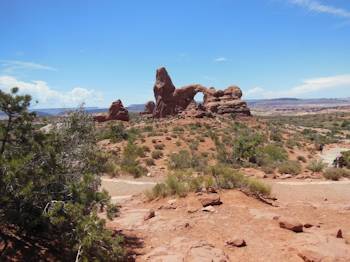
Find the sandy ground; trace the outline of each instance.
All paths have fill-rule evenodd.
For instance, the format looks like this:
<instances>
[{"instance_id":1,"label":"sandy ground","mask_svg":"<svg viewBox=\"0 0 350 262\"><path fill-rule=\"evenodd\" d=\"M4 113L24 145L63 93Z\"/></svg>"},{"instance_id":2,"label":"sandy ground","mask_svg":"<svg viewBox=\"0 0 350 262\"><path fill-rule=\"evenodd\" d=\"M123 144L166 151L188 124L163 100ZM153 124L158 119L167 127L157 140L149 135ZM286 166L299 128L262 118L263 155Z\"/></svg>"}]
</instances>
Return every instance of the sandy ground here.
<instances>
[{"instance_id":1,"label":"sandy ground","mask_svg":"<svg viewBox=\"0 0 350 262\"><path fill-rule=\"evenodd\" d=\"M192 194L185 198L177 199L164 199L147 203L139 193L146 189L152 188L156 178L144 178L140 180L129 179L111 179L105 178L102 185L111 193L114 200L122 205L120 217L109 223L109 227L119 230L133 239L132 250L135 254L130 257L130 261L281 261L304 261L301 257L305 253L309 258L315 257L324 260L309 260L313 261L350 261L350 211L350 181L331 182L327 181L308 181L264 180L272 185L272 194L277 197L276 207L270 206L234 190L219 192L223 205L213 207L215 212L203 212L198 200L199 196ZM306 224L311 224L312 228L304 229L305 233L296 233L280 228L276 218L288 217ZM243 238L248 246L241 248L226 246L226 241L233 238ZM155 217L145 221L144 217L151 209L155 211ZM338 229L342 229L343 239L335 238Z\"/></svg>"},{"instance_id":2,"label":"sandy ground","mask_svg":"<svg viewBox=\"0 0 350 262\"><path fill-rule=\"evenodd\" d=\"M102 177L102 187L110 192L112 201L121 205L120 216L107 224L107 226L124 234L130 253L129 261L205 261L302 261L350 261L350 180L333 181L306 179L262 179L272 187L272 195L277 198L273 207L235 190L218 192L223 204L212 208L211 212L202 212L202 206L199 200L201 196L197 194L191 194L184 198L169 198L148 202L144 197L143 192L152 188L158 182L162 180L162 176L146 177L138 179L123 176L122 178L114 178ZM349 149L348 144L343 147L328 146L319 157L330 165L340 152ZM287 219L305 224L309 224L309 228L304 227L304 233L296 233L279 227L279 221ZM245 240L247 246L241 248L229 246L225 242L236 238ZM155 211L155 216L148 220L144 220L144 216L148 214L151 210ZM341 229L343 238L335 237Z\"/></svg>"}]
</instances>

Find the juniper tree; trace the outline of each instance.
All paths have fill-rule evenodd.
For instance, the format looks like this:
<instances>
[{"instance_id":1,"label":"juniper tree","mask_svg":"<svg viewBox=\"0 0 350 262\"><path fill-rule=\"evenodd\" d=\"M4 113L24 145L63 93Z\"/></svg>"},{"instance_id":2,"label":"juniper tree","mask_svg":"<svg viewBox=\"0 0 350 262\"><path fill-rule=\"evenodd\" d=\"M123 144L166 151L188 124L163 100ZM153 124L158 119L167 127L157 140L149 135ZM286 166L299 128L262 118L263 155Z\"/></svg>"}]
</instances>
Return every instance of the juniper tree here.
<instances>
[{"instance_id":1,"label":"juniper tree","mask_svg":"<svg viewBox=\"0 0 350 262\"><path fill-rule=\"evenodd\" d=\"M28 111L32 97L18 95L18 88L13 88L10 94L0 91L0 110L6 114L6 119L0 123L0 221L1 225L14 225L22 235L27 233L41 235L57 240L72 251L77 260L119 261L122 251L120 244L121 239L113 236L104 226L105 222L98 217L98 211L107 207L107 215L110 219L117 210L110 202L110 198L107 192L98 190L101 182L99 174L103 166L104 159L99 155L96 146L94 124L90 116L82 110L72 112L69 116L62 119L61 124L55 125L52 131L46 134L35 128L34 123L36 119L35 114Z\"/></svg>"}]
</instances>

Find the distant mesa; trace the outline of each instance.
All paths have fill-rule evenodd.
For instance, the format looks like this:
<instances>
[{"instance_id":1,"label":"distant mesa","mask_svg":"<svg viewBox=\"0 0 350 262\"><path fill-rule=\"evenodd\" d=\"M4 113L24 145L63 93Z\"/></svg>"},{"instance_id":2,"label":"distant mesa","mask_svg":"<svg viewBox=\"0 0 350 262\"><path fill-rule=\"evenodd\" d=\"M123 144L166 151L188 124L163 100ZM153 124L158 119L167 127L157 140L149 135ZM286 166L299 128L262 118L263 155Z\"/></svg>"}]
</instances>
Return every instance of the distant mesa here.
<instances>
[{"instance_id":1,"label":"distant mesa","mask_svg":"<svg viewBox=\"0 0 350 262\"><path fill-rule=\"evenodd\" d=\"M246 102L241 100L242 92L240 88L236 86L230 86L224 90L217 90L213 87L207 88L199 84L195 84L176 89L166 69L164 67L157 69L156 76L156 81L154 87L154 94L156 102L153 112L153 117L158 118L163 118L169 116L180 115L196 117L213 116L213 114L236 114L250 116L251 114ZM193 99L198 92L203 93L203 104L198 103Z\"/></svg>"},{"instance_id":2,"label":"distant mesa","mask_svg":"<svg viewBox=\"0 0 350 262\"><path fill-rule=\"evenodd\" d=\"M112 120L130 121L129 120L129 114L127 109L125 108L124 107L121 100L116 100L118 101L113 102L109 109L109 111L107 115L98 115L94 116L94 120L98 122L104 122Z\"/></svg>"}]
</instances>

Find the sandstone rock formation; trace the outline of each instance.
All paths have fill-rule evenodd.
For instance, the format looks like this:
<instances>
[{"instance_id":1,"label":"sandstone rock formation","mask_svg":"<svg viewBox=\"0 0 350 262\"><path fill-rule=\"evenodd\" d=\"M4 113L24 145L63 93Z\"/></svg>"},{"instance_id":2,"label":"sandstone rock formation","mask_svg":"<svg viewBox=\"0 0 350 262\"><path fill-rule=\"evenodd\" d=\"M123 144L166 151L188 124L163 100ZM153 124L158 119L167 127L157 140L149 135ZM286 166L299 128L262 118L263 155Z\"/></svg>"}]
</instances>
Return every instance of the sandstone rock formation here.
<instances>
[{"instance_id":1,"label":"sandstone rock formation","mask_svg":"<svg viewBox=\"0 0 350 262\"><path fill-rule=\"evenodd\" d=\"M142 114L153 114L154 110L156 106L154 102L152 101L150 101L145 104L145 108L143 112L140 113Z\"/></svg>"},{"instance_id":2,"label":"sandstone rock formation","mask_svg":"<svg viewBox=\"0 0 350 262\"><path fill-rule=\"evenodd\" d=\"M165 68L163 67L158 69L156 75L156 82L154 86L154 94L156 102L155 108L152 115L157 118L167 117L166 116L182 114L189 115L196 117L210 116L212 113L221 114L232 114L250 115L250 111L245 102L241 100L242 92L240 88L236 86L231 86L224 90L217 90L214 88L207 88L198 84L190 85L177 89L175 87ZM195 95L199 92L204 93L204 99L203 104L197 104L194 99Z\"/></svg>"},{"instance_id":3,"label":"sandstone rock formation","mask_svg":"<svg viewBox=\"0 0 350 262\"><path fill-rule=\"evenodd\" d=\"M114 102L113 102L109 109L109 111L107 115L100 115L94 116L94 120L98 122L103 122L113 120L129 121L129 117L128 110L125 108L124 107L121 101L122 100L118 100Z\"/></svg>"}]
</instances>

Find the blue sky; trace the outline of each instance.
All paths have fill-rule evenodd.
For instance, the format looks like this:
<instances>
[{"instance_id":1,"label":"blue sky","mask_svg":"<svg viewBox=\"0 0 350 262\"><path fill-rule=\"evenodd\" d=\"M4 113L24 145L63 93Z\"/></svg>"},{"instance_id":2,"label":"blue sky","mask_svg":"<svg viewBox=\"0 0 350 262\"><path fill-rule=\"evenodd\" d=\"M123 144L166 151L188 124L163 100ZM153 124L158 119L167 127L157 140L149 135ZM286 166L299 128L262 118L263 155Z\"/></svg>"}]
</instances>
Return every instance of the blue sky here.
<instances>
[{"instance_id":1,"label":"blue sky","mask_svg":"<svg viewBox=\"0 0 350 262\"><path fill-rule=\"evenodd\" d=\"M154 0L73 0L48 1L44 0L0 0L0 89L7 90L13 86L18 86L24 92L32 94L39 102L38 107L56 107L75 106L83 102L88 106L108 106L113 100L120 99L126 104L141 103L153 99L153 86L156 68L166 66L177 88L192 83L199 83L209 87L224 88L232 84L240 85L246 98L298 97L302 98L321 97L350 97L350 1L346 0L181 0L174 1Z\"/></svg>"}]
</instances>

